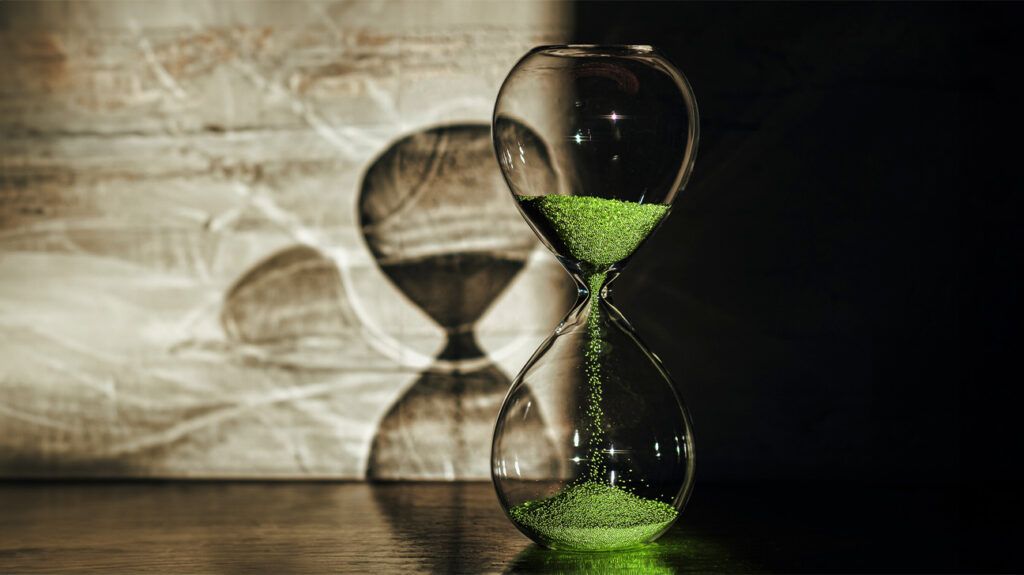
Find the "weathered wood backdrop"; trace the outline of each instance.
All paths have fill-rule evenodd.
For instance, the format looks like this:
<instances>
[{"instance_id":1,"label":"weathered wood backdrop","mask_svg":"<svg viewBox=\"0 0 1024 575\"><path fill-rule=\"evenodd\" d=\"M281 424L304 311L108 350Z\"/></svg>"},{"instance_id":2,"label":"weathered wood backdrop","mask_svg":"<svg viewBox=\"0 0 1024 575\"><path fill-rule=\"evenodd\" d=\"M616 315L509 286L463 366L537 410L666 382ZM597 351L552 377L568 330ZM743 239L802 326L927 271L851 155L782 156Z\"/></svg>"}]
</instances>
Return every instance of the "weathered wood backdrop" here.
<instances>
[{"instance_id":1,"label":"weathered wood backdrop","mask_svg":"<svg viewBox=\"0 0 1024 575\"><path fill-rule=\"evenodd\" d=\"M425 297L393 282L369 248L359 209L361 183L368 168L396 141L439 125L487 123L495 94L507 70L529 46L565 38L564 5L508 2L420 2L242 3L209 1L173 3L58 2L0 5L0 476L364 477L376 431L387 413L432 366L445 344L444 330L421 301L430 293L472 297L446 281L441 266L418 271L411 285L429 287ZM516 243L524 269L494 291L476 327L477 340L498 371L490 386L511 378L564 310L564 274L533 240L506 229L526 230L500 185L495 165L482 162L462 185L466 194L423 199L384 196L375 208L393 216L397 254L497 253ZM395 457L382 477L484 477L487 469L486 437L455 446L442 438L426 456L440 466ZM430 405L402 418L436 417L440 438L462 404L435 397ZM477 430L489 425L501 396L492 392L473 400ZM452 223L452 212L478 216L495 235L473 244L475 230ZM455 170L468 159L429 141L426 156ZM434 177L414 171L395 175L398 184Z\"/></svg>"}]
</instances>

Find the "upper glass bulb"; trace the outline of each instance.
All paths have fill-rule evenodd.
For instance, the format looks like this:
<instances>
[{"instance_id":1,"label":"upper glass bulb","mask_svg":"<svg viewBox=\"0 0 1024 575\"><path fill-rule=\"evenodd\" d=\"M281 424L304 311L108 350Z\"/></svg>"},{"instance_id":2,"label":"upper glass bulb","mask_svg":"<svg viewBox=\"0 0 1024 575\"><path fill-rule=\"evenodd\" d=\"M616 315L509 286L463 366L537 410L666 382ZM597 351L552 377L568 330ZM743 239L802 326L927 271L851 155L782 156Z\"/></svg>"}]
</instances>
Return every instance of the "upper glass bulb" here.
<instances>
[{"instance_id":1,"label":"upper glass bulb","mask_svg":"<svg viewBox=\"0 0 1024 575\"><path fill-rule=\"evenodd\" d=\"M621 242L622 248L599 259L605 268L625 261L662 218L691 173L698 139L697 105L688 81L651 46L626 45L620 46L567 45L537 47L518 61L500 90L493 116L493 143L504 176L529 222L545 242L566 263L579 263L583 258L564 242L564 233L552 229L550 202L537 202L537 198L554 195L581 196L666 207L637 210L639 220L654 220L653 224L635 227L636 241ZM591 203L595 209L619 204Z\"/></svg>"}]
</instances>

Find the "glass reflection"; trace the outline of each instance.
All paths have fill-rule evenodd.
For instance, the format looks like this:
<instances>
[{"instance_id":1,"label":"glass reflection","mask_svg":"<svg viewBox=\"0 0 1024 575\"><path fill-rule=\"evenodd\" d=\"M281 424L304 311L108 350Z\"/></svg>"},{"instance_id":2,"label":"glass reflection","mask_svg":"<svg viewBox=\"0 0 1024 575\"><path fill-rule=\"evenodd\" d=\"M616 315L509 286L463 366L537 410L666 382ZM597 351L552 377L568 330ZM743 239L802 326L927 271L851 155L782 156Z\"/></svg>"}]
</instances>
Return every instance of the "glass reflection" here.
<instances>
[{"instance_id":1,"label":"glass reflection","mask_svg":"<svg viewBox=\"0 0 1024 575\"><path fill-rule=\"evenodd\" d=\"M550 550L533 543L520 551L505 569L504 573L549 573L553 574L586 573L637 573L658 575L676 573L738 572L751 573L764 572L763 566L740 557L712 539L674 529L656 542L630 549L605 552L582 552Z\"/></svg>"},{"instance_id":2,"label":"glass reflection","mask_svg":"<svg viewBox=\"0 0 1024 575\"><path fill-rule=\"evenodd\" d=\"M512 562L505 573L640 573L650 575L668 575L676 572L667 556L668 550L666 546L655 543L644 547L623 551L592 553L548 550L533 544L524 549Z\"/></svg>"}]
</instances>

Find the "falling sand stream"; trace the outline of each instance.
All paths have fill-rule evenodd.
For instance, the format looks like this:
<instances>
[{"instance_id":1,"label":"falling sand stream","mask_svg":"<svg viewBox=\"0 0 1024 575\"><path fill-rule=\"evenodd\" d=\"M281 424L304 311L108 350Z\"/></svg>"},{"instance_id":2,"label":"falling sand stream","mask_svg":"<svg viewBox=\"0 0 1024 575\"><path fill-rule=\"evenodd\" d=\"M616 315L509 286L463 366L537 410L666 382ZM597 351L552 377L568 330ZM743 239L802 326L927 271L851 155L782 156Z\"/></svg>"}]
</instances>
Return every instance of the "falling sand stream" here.
<instances>
[{"instance_id":1,"label":"falling sand stream","mask_svg":"<svg viewBox=\"0 0 1024 575\"><path fill-rule=\"evenodd\" d=\"M677 511L671 504L641 497L607 477L604 442L605 415L602 403L602 359L607 347L602 325L601 292L611 266L628 258L668 213L669 206L580 196L549 195L545 196L519 196L520 205L536 225L543 226L549 239L560 244L554 246L559 252L580 264L589 296L583 357L586 382L586 425L589 432L588 465L584 473L560 492L549 498L521 503L510 510L510 516L524 527L535 532L552 547L582 550L606 550L630 547L646 542L670 525L676 519Z\"/></svg>"}]
</instances>

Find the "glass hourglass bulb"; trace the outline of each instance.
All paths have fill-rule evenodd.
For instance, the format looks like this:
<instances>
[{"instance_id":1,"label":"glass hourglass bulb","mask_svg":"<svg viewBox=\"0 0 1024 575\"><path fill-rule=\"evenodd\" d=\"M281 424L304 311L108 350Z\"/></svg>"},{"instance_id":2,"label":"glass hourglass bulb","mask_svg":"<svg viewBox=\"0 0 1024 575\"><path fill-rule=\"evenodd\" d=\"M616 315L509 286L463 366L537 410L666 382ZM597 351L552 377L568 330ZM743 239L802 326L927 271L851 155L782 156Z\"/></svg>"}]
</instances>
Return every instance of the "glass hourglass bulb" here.
<instances>
[{"instance_id":1,"label":"glass hourglass bulb","mask_svg":"<svg viewBox=\"0 0 1024 575\"><path fill-rule=\"evenodd\" d=\"M519 373L502 405L493 436L491 473L500 501L509 518L523 533L542 545L556 549L605 550L631 547L655 540L674 523L690 495L694 472L694 444L689 415L673 382L659 360L639 339L635 330L609 299L609 286L633 254L667 216L675 196L684 187L692 169L698 137L696 101L686 80L666 59L650 46L562 45L535 48L516 64L501 87L494 111L492 136L501 171L524 217L577 283L580 296L570 312ZM545 444L552 453L536 448Z\"/></svg>"}]
</instances>

